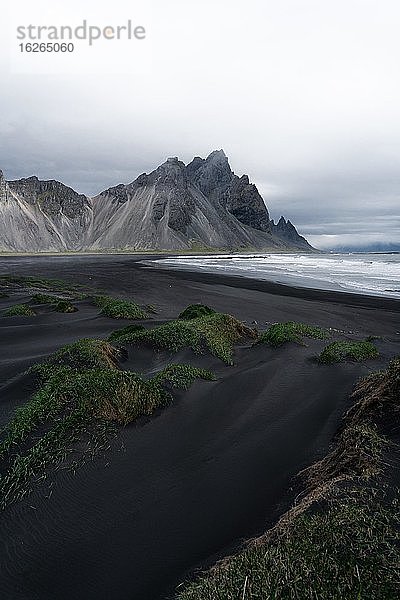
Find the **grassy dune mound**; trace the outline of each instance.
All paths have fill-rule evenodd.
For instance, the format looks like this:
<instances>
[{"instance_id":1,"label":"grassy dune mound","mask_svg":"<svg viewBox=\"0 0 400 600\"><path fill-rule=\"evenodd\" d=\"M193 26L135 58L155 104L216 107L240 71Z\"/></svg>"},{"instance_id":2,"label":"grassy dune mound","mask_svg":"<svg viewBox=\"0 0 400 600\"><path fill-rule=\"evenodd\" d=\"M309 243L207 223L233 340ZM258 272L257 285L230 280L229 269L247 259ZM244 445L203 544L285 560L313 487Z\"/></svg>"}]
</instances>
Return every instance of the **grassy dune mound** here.
<instances>
[{"instance_id":1,"label":"grassy dune mound","mask_svg":"<svg viewBox=\"0 0 400 600\"><path fill-rule=\"evenodd\" d=\"M54 366L67 366L76 370L80 370L98 368L117 368L120 354L120 350L108 342L100 339L83 338L73 343L67 345L61 348L52 355L45 361L31 368L31 372L47 377L47 373L51 374L51 368Z\"/></svg>"},{"instance_id":2,"label":"grassy dune mound","mask_svg":"<svg viewBox=\"0 0 400 600\"><path fill-rule=\"evenodd\" d=\"M36 314L30 306L26 304L18 304L9 308L4 312L4 316L28 316L26 317L35 316L35 313Z\"/></svg>"},{"instance_id":3,"label":"grassy dune mound","mask_svg":"<svg viewBox=\"0 0 400 600\"><path fill-rule=\"evenodd\" d=\"M336 341L326 346L319 356L318 360L322 364L328 364L342 362L346 360L361 362L367 359L377 358L379 355L379 351L373 343L369 341Z\"/></svg>"},{"instance_id":4,"label":"grassy dune mound","mask_svg":"<svg viewBox=\"0 0 400 600\"><path fill-rule=\"evenodd\" d=\"M14 417L1 433L0 458L2 473L0 480L0 506L5 506L28 492L33 481L41 476L48 465L61 462L70 454L74 445L77 452L76 442L92 440L96 444L105 443L110 426L124 426L141 416L150 415L170 402L171 396L168 387L180 387L186 389L198 378L209 380L214 379L210 372L186 365L171 365L147 381L134 372L120 370L118 364L119 350L105 340L83 339L62 348L46 361L29 370L35 376L38 389L27 403L16 411Z\"/></svg>"},{"instance_id":5,"label":"grassy dune mound","mask_svg":"<svg viewBox=\"0 0 400 600\"><path fill-rule=\"evenodd\" d=\"M132 301L117 299L107 296L98 296L94 298L94 304L101 309L101 314L108 317L116 319L145 319L148 317L148 313L136 303Z\"/></svg>"},{"instance_id":6,"label":"grassy dune mound","mask_svg":"<svg viewBox=\"0 0 400 600\"><path fill-rule=\"evenodd\" d=\"M262 333L259 338L259 343L263 343L273 347L278 347L288 342L294 342L299 344L303 344L303 338L325 339L329 337L329 332L319 327L309 325L299 322L285 322L271 325L268 330Z\"/></svg>"},{"instance_id":7,"label":"grassy dune mound","mask_svg":"<svg viewBox=\"0 0 400 600\"><path fill-rule=\"evenodd\" d=\"M125 327L115 330L110 334L108 338L110 342L118 342L124 337L145 329L143 325L137 324L132 324L134 325L129 325Z\"/></svg>"},{"instance_id":8,"label":"grassy dune mound","mask_svg":"<svg viewBox=\"0 0 400 600\"><path fill-rule=\"evenodd\" d=\"M201 317L210 315L215 313L215 311L209 307L205 305L199 304L194 304L187 307L179 314L178 319L190 320Z\"/></svg>"},{"instance_id":9,"label":"grassy dune mound","mask_svg":"<svg viewBox=\"0 0 400 600\"><path fill-rule=\"evenodd\" d=\"M31 300L33 304L48 305L53 306L56 312L65 313L72 313L77 311L78 309L67 299L52 295L37 293L32 296Z\"/></svg>"},{"instance_id":10,"label":"grassy dune mound","mask_svg":"<svg viewBox=\"0 0 400 600\"><path fill-rule=\"evenodd\" d=\"M250 600L315 600L359 600L393 600L398 597L396 566L399 556L394 541L399 538L396 530L400 524L400 515L387 508L384 500L377 493L360 490L357 495L349 494L343 498L328 500L323 511L312 514L301 514L269 544L254 545L241 554L216 567L207 577L190 585L176 596L180 600L237 600L242 598Z\"/></svg>"},{"instance_id":11,"label":"grassy dune mound","mask_svg":"<svg viewBox=\"0 0 400 600\"><path fill-rule=\"evenodd\" d=\"M118 342L130 344L146 343L160 349L164 349L175 352L187 347L191 348L195 353L200 353L207 349L213 354L228 364L233 364L233 345L243 339L255 338L257 333L231 315L212 312L203 316L187 319L180 319L163 324L154 328L134 332L120 337Z\"/></svg>"},{"instance_id":12,"label":"grassy dune mound","mask_svg":"<svg viewBox=\"0 0 400 600\"><path fill-rule=\"evenodd\" d=\"M380 481L373 478L385 468L382 458L383 451L388 444L377 425L383 418L397 416L400 404L400 359L391 362L386 371L371 375L359 383L353 395L355 403L345 416L341 432L331 453L306 471L307 488L302 500L287 513L274 528L258 539L251 542L238 554L222 561L207 573L182 586L176 596L176 600L236 600L240 598L250 600L344 600L392 600L398 597L400 574L400 495L398 490L387 491Z\"/></svg>"}]
</instances>

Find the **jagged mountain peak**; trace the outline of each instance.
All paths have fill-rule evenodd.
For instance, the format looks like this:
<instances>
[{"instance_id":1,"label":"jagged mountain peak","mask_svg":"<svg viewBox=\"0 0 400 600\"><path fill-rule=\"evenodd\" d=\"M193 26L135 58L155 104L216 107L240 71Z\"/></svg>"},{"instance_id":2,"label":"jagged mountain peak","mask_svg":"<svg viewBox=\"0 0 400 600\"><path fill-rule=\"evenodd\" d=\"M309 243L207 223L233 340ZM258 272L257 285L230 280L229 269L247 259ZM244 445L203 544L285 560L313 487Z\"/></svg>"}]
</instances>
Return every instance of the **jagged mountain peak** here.
<instances>
[{"instance_id":1,"label":"jagged mountain peak","mask_svg":"<svg viewBox=\"0 0 400 600\"><path fill-rule=\"evenodd\" d=\"M149 181L160 185L163 184L170 184L181 185L186 179L186 165L176 157L170 157L148 176Z\"/></svg>"},{"instance_id":2,"label":"jagged mountain peak","mask_svg":"<svg viewBox=\"0 0 400 600\"><path fill-rule=\"evenodd\" d=\"M196 157L187 165L174 155L148 174L143 173L130 183L116 185L90 199L56 180L42 181L35 176L9 182L0 176L0 249L23 250L106 249L182 249L194 247L223 248L229 250L244 248L265 249L293 249L312 250L304 238L299 236L294 226L282 217L277 224L270 220L268 210L255 184L251 183L248 175L237 176L231 169L228 158L223 150L214 150L206 158Z\"/></svg>"},{"instance_id":3,"label":"jagged mountain peak","mask_svg":"<svg viewBox=\"0 0 400 600\"><path fill-rule=\"evenodd\" d=\"M229 164L229 161L223 150L212 152L205 160L197 157L187 166L187 172L194 185L198 187L204 195L212 200L214 200L224 193L232 181L234 174Z\"/></svg>"},{"instance_id":4,"label":"jagged mountain peak","mask_svg":"<svg viewBox=\"0 0 400 600\"><path fill-rule=\"evenodd\" d=\"M228 158L223 149L219 149L221 150L215 150L210 153L205 160L207 162L220 163L222 164L228 162Z\"/></svg>"},{"instance_id":5,"label":"jagged mountain peak","mask_svg":"<svg viewBox=\"0 0 400 600\"><path fill-rule=\"evenodd\" d=\"M14 180L14 181L25 182L30 182L35 183L39 181L39 179L37 176L33 175L30 176L25 178L22 178L18 180Z\"/></svg>"}]
</instances>

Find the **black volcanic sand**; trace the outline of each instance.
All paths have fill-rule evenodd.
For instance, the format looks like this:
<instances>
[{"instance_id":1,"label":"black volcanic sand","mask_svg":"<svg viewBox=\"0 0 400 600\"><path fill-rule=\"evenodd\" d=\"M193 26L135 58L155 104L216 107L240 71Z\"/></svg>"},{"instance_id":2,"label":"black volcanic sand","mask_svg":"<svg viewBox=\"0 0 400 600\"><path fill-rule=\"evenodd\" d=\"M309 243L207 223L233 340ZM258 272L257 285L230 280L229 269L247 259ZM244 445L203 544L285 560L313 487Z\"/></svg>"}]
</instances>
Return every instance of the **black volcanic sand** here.
<instances>
[{"instance_id":1,"label":"black volcanic sand","mask_svg":"<svg viewBox=\"0 0 400 600\"><path fill-rule=\"evenodd\" d=\"M383 336L376 342L381 354L379 359L360 364L318 365L314 358L325 342L310 339L307 346L287 345L279 349L247 345L237 346L233 368L208 355L197 356L187 349L174 356L131 347L125 368L150 374L170 362L187 362L212 369L218 377L215 382L198 381L186 392L178 392L171 406L122 430L111 443L111 449L99 455L76 471L60 468L29 496L5 509L0 524L0 597L9 600L154 600L167 597L189 573L236 549L242 540L263 532L293 501L300 488L295 474L326 453L350 400L349 395L358 377L386 366L389 359L400 353L400 301L293 288L259 281L142 267L138 257L120 256L71 257L0 257L0 274L27 275L59 278L96 287L114 295L156 305L158 312L150 322L154 324L173 318L190 303L204 303L220 311L232 313L250 325L254 320L262 330L267 322L294 320L342 330L341 339L361 339L369 335ZM9 419L14 408L24 403L32 392L32 381L23 371L63 345L82 337L103 337L127 323L100 317L98 309L80 300L76 314L57 314L42 306L37 317L0 317L0 415L3 425ZM28 295L0 300L0 309L30 299Z\"/></svg>"}]
</instances>

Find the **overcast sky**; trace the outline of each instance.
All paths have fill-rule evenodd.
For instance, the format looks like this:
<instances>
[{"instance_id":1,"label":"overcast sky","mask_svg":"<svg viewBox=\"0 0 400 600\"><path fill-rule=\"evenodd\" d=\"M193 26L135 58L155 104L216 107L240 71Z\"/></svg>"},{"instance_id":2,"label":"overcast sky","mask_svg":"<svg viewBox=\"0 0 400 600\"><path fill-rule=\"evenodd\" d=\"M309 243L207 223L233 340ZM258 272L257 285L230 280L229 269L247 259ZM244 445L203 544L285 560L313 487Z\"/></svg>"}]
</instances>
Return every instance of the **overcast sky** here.
<instances>
[{"instance_id":1,"label":"overcast sky","mask_svg":"<svg viewBox=\"0 0 400 600\"><path fill-rule=\"evenodd\" d=\"M205 156L214 149L223 147L236 174L247 173L260 190L274 219L284 214L318 247L379 242L400 243L400 1L394 0L234 0L106 0L13 0L1 16L0 89L0 166L8 180L34 174L45 179L55 178L90 196L114 184L133 180L141 172L150 171L172 154L187 162L195 155ZM146 27L146 40L101 40L89 47L83 40L76 43L74 53L54 55L20 53L15 27L30 25L80 25L85 18L92 25L122 25L131 18L133 25Z\"/></svg>"}]
</instances>

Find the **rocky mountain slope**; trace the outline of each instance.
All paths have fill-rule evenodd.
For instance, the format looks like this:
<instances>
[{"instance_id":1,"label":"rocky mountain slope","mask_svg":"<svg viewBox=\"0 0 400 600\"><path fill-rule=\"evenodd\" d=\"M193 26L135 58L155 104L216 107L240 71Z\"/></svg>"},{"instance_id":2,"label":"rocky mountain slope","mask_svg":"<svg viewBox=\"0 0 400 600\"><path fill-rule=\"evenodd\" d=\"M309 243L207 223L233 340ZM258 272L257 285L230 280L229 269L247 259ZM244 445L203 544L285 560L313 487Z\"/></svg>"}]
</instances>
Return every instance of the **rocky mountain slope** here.
<instances>
[{"instance_id":1,"label":"rocky mountain slope","mask_svg":"<svg viewBox=\"0 0 400 600\"><path fill-rule=\"evenodd\" d=\"M15 181L6 182L0 170L0 251L10 250L14 251L79 250L84 246L87 232L93 216L91 201L85 196L79 194L70 188L56 181L39 181L37 177L32 177Z\"/></svg>"},{"instance_id":2,"label":"rocky mountain slope","mask_svg":"<svg viewBox=\"0 0 400 600\"><path fill-rule=\"evenodd\" d=\"M250 183L247 175L239 177L233 173L224 151L213 151L205 160L197 156L188 166L176 158L171 158L149 174L143 174L128 185L121 184L108 189L91 199L56 181L40 181L35 177L7 182L0 171L0 250L25 251L125 249L161 249L220 248L234 250L247 248L271 250L287 249L309 251L313 250L306 240L298 234L294 226L282 217L277 224L270 220L268 211L255 185Z\"/></svg>"}]
</instances>

